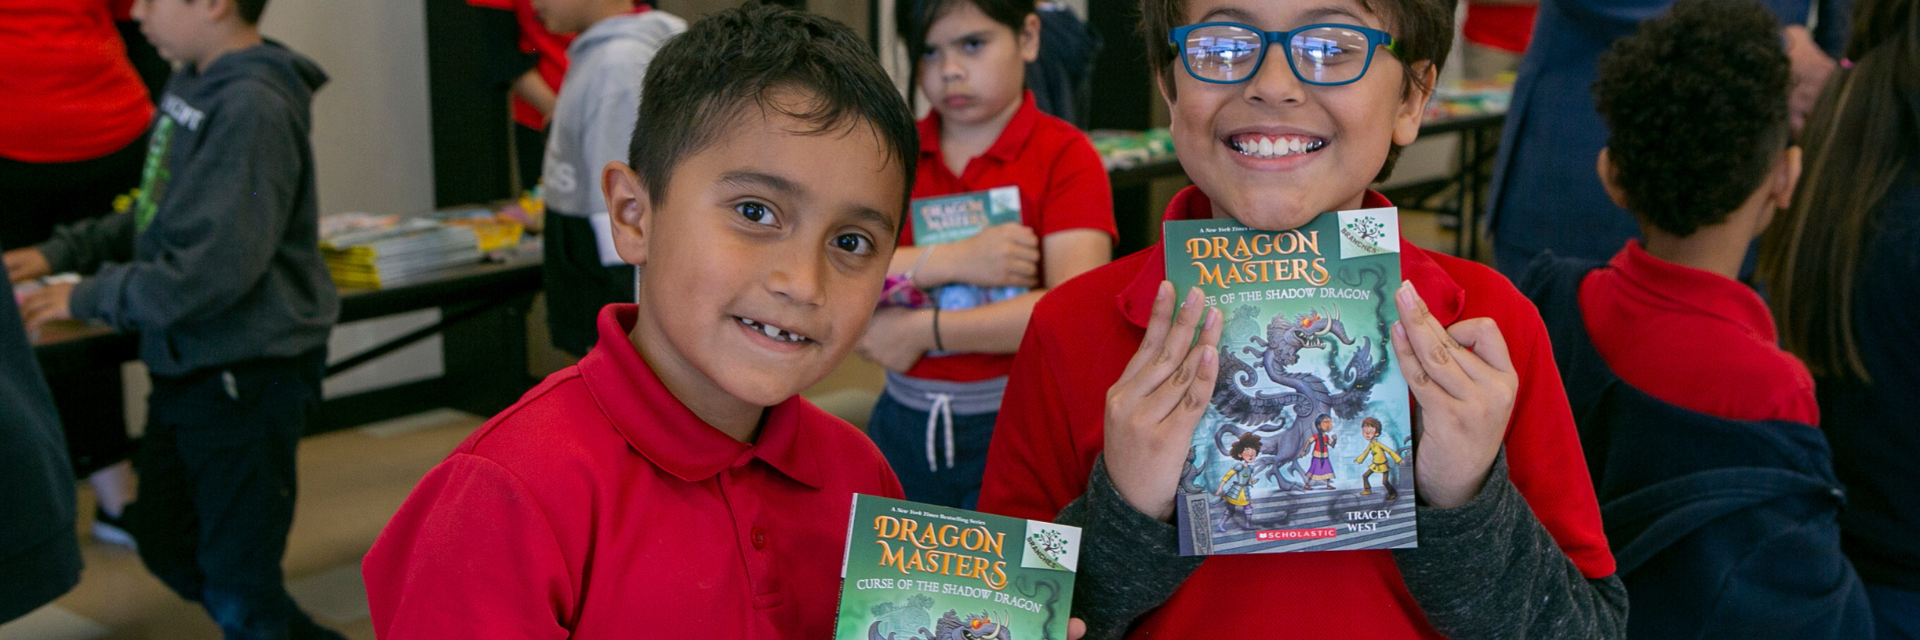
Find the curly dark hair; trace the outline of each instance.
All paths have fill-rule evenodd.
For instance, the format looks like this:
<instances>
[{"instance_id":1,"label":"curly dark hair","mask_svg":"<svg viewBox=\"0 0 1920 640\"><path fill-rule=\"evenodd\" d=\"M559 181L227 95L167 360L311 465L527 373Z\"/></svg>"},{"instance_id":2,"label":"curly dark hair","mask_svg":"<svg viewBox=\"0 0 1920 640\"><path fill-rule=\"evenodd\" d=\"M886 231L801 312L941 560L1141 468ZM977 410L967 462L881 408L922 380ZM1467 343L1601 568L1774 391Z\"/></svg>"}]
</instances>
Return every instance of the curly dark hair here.
<instances>
[{"instance_id":1,"label":"curly dark hair","mask_svg":"<svg viewBox=\"0 0 1920 640\"><path fill-rule=\"evenodd\" d=\"M1762 185L1789 139L1788 99L1792 75L1777 21L1765 6L1753 0L1680 0L1664 15L1643 22L1635 34L1616 42L1599 60L1598 78L1592 87L1597 108L1610 130L1606 146L1627 206L1644 224L1684 237L1704 227L1721 223Z\"/></svg>"},{"instance_id":2,"label":"curly dark hair","mask_svg":"<svg viewBox=\"0 0 1920 640\"><path fill-rule=\"evenodd\" d=\"M1248 450L1252 450L1258 452L1261 446L1261 437L1251 433L1241 434L1241 436L1230 448L1230 457L1238 458L1243 451Z\"/></svg>"},{"instance_id":3,"label":"curly dark hair","mask_svg":"<svg viewBox=\"0 0 1920 640\"><path fill-rule=\"evenodd\" d=\"M1423 62L1433 65L1436 79L1452 48L1457 0L1356 0L1364 10L1381 18L1395 41L1394 56L1406 65ZM1168 40L1169 30L1185 25L1186 0L1140 0L1141 21L1139 35L1145 39L1147 60L1150 70L1172 95L1175 73L1182 68L1178 63L1177 50ZM1380 182L1389 178L1400 154L1401 146L1393 143L1386 160L1373 181ZM1408 93L1417 87L1424 92L1433 90L1410 71L1403 77L1403 93Z\"/></svg>"}]
</instances>

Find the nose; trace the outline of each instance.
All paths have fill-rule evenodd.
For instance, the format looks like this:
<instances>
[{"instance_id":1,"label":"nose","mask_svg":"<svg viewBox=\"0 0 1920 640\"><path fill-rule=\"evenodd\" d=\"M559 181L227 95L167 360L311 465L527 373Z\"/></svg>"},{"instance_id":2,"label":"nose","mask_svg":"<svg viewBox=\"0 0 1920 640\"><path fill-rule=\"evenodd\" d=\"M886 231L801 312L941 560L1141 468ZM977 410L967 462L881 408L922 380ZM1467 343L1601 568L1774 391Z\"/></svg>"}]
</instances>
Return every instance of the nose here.
<instances>
[{"instance_id":1,"label":"nose","mask_svg":"<svg viewBox=\"0 0 1920 640\"><path fill-rule=\"evenodd\" d=\"M765 287L772 294L791 304L803 306L819 306L823 301L825 275L824 270L831 268L824 253L824 247L813 250L784 247L767 252L769 268L765 277Z\"/></svg>"},{"instance_id":2,"label":"nose","mask_svg":"<svg viewBox=\"0 0 1920 640\"><path fill-rule=\"evenodd\" d=\"M1273 106L1284 104L1297 104L1305 100L1305 85L1295 74L1290 64L1291 51L1286 42L1271 43L1266 49L1264 58L1256 75L1244 83L1243 95L1247 100Z\"/></svg>"},{"instance_id":3,"label":"nose","mask_svg":"<svg viewBox=\"0 0 1920 640\"><path fill-rule=\"evenodd\" d=\"M939 67L939 75L942 80L949 82L965 79L965 69L958 61L958 56L941 54L937 59Z\"/></svg>"}]
</instances>

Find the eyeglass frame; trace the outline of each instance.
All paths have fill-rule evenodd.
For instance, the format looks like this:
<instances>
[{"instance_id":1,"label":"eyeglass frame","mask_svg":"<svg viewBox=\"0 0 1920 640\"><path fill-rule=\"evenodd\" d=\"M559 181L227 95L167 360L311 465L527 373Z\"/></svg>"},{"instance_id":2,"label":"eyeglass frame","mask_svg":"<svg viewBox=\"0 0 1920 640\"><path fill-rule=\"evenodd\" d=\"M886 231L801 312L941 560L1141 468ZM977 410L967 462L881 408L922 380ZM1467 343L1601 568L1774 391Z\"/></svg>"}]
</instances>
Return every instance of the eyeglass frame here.
<instances>
[{"instance_id":1,"label":"eyeglass frame","mask_svg":"<svg viewBox=\"0 0 1920 640\"><path fill-rule=\"evenodd\" d=\"M1334 23L1317 23L1286 31L1265 31L1245 23L1216 21L1199 23L1169 29L1168 42L1175 50L1189 76L1200 81L1215 84L1239 84L1254 78L1263 67L1271 44L1282 43L1287 47L1286 59L1290 71L1303 83L1314 86L1339 86L1353 83L1363 78L1370 69L1375 50L1383 45L1391 53L1397 54L1396 42L1392 36L1384 31L1362 26ZM1297 34L1311 30L1326 27L1344 28L1360 33L1368 39L1367 55L1360 72L1354 78L1337 82L1319 82L1308 79L1298 68L1291 51L1290 39ZM1203 77L1194 72L1183 43L1192 30L1210 26L1225 26L1242 28L1262 36L1261 47L1251 71L1238 80L1216 80Z\"/></svg>"}]
</instances>

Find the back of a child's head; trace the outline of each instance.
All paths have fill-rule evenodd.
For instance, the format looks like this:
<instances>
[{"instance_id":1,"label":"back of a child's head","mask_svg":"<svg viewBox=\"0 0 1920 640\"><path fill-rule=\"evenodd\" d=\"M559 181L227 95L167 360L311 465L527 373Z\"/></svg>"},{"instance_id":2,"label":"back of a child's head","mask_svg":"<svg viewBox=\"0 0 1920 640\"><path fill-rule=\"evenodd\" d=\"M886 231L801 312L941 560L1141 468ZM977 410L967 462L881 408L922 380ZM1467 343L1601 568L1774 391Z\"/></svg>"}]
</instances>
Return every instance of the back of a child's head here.
<instances>
[{"instance_id":1,"label":"back of a child's head","mask_svg":"<svg viewBox=\"0 0 1920 640\"><path fill-rule=\"evenodd\" d=\"M1666 14L1644 21L1634 35L1617 41L1601 58L1593 91L1597 108L1609 128L1606 153L1614 167L1614 180L1628 207L1643 224L1683 237L1721 222L1748 200L1769 176L1789 141L1788 99L1792 78L1778 22L1765 6L1754 0L1679 0Z\"/></svg>"},{"instance_id":2,"label":"back of a child's head","mask_svg":"<svg viewBox=\"0 0 1920 640\"><path fill-rule=\"evenodd\" d=\"M662 47L650 64L641 89L643 96L629 150L629 163L645 183L652 205L663 203L671 177L678 164L715 141L752 109L777 110L811 127L806 133L826 135L867 126L890 152L889 163L899 168L910 193L918 151L917 131L911 114L876 57L851 29L826 17L771 5L751 4L709 13ZM770 96L780 91L796 91L808 97L800 111L778 107Z\"/></svg>"}]
</instances>

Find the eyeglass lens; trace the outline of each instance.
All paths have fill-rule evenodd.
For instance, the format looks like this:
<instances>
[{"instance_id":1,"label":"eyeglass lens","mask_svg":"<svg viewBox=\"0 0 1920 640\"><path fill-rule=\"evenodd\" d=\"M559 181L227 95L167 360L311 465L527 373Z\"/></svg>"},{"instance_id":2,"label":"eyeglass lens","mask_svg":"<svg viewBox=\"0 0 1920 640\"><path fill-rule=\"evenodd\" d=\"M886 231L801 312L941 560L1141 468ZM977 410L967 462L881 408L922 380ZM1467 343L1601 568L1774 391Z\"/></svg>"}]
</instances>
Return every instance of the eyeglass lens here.
<instances>
[{"instance_id":1,"label":"eyeglass lens","mask_svg":"<svg viewBox=\"0 0 1920 640\"><path fill-rule=\"evenodd\" d=\"M1337 27L1318 27L1292 35L1287 45L1296 75L1303 81L1319 84L1335 84L1358 79L1367 67L1369 48L1367 35L1354 30ZM1246 79L1258 68L1263 48L1263 34L1239 26L1213 25L1195 29L1188 33L1184 49L1187 66L1196 77L1219 82L1238 82Z\"/></svg>"}]
</instances>

